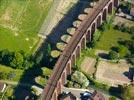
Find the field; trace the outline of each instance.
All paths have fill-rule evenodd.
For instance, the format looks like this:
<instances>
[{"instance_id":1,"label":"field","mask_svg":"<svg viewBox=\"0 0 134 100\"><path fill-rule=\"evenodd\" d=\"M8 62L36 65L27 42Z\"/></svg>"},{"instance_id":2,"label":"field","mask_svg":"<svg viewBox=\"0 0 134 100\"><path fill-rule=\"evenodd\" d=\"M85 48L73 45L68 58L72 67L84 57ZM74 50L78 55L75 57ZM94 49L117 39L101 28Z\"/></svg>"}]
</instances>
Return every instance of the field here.
<instances>
[{"instance_id":1,"label":"field","mask_svg":"<svg viewBox=\"0 0 134 100\"><path fill-rule=\"evenodd\" d=\"M37 35L39 31L41 26L47 15L52 3L52 0L0 0L0 44L0 50L5 49L9 49L10 51L14 51L23 50L27 52L30 52L35 46L39 40L39 38Z\"/></svg>"},{"instance_id":2,"label":"field","mask_svg":"<svg viewBox=\"0 0 134 100\"><path fill-rule=\"evenodd\" d=\"M131 34L126 33L122 32L119 31L112 28L112 29L105 31L103 33L100 39L100 41L98 41L96 47L95 48L108 51L108 49L109 51L111 47L119 46L118 45L118 41L123 40L130 40L131 38Z\"/></svg>"}]
</instances>

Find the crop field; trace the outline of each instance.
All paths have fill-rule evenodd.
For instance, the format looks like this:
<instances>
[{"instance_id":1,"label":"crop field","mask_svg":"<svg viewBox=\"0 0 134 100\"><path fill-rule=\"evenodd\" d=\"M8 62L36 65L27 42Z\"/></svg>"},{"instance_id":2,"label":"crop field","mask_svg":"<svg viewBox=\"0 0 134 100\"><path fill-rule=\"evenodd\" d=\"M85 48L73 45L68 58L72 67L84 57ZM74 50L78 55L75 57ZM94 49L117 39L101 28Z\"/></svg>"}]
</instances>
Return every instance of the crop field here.
<instances>
[{"instance_id":1,"label":"crop field","mask_svg":"<svg viewBox=\"0 0 134 100\"><path fill-rule=\"evenodd\" d=\"M39 41L39 37L37 35L43 22L45 19L52 4L52 0L0 0L0 50L4 49L8 49L11 51L15 51L22 50L26 52L31 52L33 48L37 43Z\"/></svg>"}]
</instances>

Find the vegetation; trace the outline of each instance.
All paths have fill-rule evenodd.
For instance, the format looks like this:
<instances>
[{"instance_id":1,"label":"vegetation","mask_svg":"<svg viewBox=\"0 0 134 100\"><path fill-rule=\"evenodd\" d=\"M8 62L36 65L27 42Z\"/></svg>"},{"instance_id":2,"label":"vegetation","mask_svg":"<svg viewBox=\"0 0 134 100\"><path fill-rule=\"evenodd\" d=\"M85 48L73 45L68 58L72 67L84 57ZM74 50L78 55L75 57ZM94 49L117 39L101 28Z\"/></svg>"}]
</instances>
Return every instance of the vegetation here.
<instances>
[{"instance_id":1,"label":"vegetation","mask_svg":"<svg viewBox=\"0 0 134 100\"><path fill-rule=\"evenodd\" d=\"M48 68L44 67L42 69L43 72L42 75L41 75L37 77L36 76L36 80L35 78L36 82L43 86L45 86L46 85L49 78L52 73L52 70Z\"/></svg>"},{"instance_id":2,"label":"vegetation","mask_svg":"<svg viewBox=\"0 0 134 100\"><path fill-rule=\"evenodd\" d=\"M118 41L123 40L131 40L131 35L128 33L121 32L112 28L111 29L103 32L103 34L100 39L99 42L98 41L95 47L96 49L107 50L107 51L111 50L112 47L116 47L120 44L119 43Z\"/></svg>"},{"instance_id":3,"label":"vegetation","mask_svg":"<svg viewBox=\"0 0 134 100\"><path fill-rule=\"evenodd\" d=\"M122 0L121 0L119 8L121 8L124 12L129 13L132 6L132 4L126 1Z\"/></svg>"},{"instance_id":4,"label":"vegetation","mask_svg":"<svg viewBox=\"0 0 134 100\"><path fill-rule=\"evenodd\" d=\"M124 86L123 88L123 92L122 97L123 95L123 100L134 100L134 87L130 85L131 86Z\"/></svg>"},{"instance_id":5,"label":"vegetation","mask_svg":"<svg viewBox=\"0 0 134 100\"><path fill-rule=\"evenodd\" d=\"M115 25L114 28L114 29L119 30L122 32L125 32L130 34L134 34L134 27L128 27L123 24L117 24L119 25Z\"/></svg>"},{"instance_id":6,"label":"vegetation","mask_svg":"<svg viewBox=\"0 0 134 100\"><path fill-rule=\"evenodd\" d=\"M119 58L119 54L115 51L110 51L109 54L109 58L112 60L117 60Z\"/></svg>"},{"instance_id":7,"label":"vegetation","mask_svg":"<svg viewBox=\"0 0 134 100\"><path fill-rule=\"evenodd\" d=\"M111 100L117 100L116 97L112 96L108 99Z\"/></svg>"},{"instance_id":8,"label":"vegetation","mask_svg":"<svg viewBox=\"0 0 134 100\"><path fill-rule=\"evenodd\" d=\"M0 50L7 49L8 49L11 51L18 51L22 50L30 53L35 44L37 43L39 38L38 39L37 35L43 22L47 15L52 3L52 0L15 0L0 0L0 42L2 43L0 46Z\"/></svg>"},{"instance_id":9,"label":"vegetation","mask_svg":"<svg viewBox=\"0 0 134 100\"><path fill-rule=\"evenodd\" d=\"M34 65L34 61L32 59L31 55L26 55L23 51L17 52L10 52L7 50L2 50L4 51L0 51L0 63L7 66L10 66L15 69L26 69L30 68Z\"/></svg>"},{"instance_id":10,"label":"vegetation","mask_svg":"<svg viewBox=\"0 0 134 100\"><path fill-rule=\"evenodd\" d=\"M17 81L15 82L19 81L22 76L24 71L23 71L19 69L14 70L14 69L6 66L0 65L0 80L6 80Z\"/></svg>"},{"instance_id":11,"label":"vegetation","mask_svg":"<svg viewBox=\"0 0 134 100\"><path fill-rule=\"evenodd\" d=\"M71 81L75 82L79 84L83 87L87 87L89 84L89 82L85 75L81 72L77 71L76 71L72 74L71 79Z\"/></svg>"}]
</instances>

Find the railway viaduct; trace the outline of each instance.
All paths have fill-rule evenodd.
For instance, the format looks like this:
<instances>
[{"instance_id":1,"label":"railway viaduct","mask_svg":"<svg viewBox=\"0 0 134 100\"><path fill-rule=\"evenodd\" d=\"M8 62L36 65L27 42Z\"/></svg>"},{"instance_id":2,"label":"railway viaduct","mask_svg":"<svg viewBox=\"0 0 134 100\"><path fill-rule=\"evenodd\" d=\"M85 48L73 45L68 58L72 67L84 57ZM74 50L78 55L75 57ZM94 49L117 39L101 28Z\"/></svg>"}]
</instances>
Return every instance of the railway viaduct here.
<instances>
[{"instance_id":1,"label":"railway viaduct","mask_svg":"<svg viewBox=\"0 0 134 100\"><path fill-rule=\"evenodd\" d=\"M119 3L119 1L117 0L100 0L96 6L88 13L86 17L82 22L75 32L68 44L59 58L53 70L53 72L50 78L49 79L47 84L41 96L41 100L57 100L58 95L61 94L61 90L64 85L66 84L67 76L71 74L71 70L72 66L76 63L76 58L80 57L81 50L85 48L86 46L86 42L90 42L92 39L92 35L95 31L102 23L102 22L106 20L108 14L111 14L113 9L117 7Z\"/></svg>"}]
</instances>

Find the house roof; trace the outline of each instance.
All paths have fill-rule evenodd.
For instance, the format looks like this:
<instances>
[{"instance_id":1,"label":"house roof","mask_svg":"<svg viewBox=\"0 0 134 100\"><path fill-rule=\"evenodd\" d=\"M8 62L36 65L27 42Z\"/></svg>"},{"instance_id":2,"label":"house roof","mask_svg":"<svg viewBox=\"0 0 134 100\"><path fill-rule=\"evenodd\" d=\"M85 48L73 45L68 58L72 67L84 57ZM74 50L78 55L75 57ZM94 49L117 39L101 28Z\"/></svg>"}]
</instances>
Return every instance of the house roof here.
<instances>
[{"instance_id":1,"label":"house roof","mask_svg":"<svg viewBox=\"0 0 134 100\"><path fill-rule=\"evenodd\" d=\"M1 93L4 87L4 83L1 83L0 81L0 91Z\"/></svg>"},{"instance_id":2,"label":"house roof","mask_svg":"<svg viewBox=\"0 0 134 100\"><path fill-rule=\"evenodd\" d=\"M87 99L89 100L106 100L102 93L98 92L99 91L94 91L94 92L92 96Z\"/></svg>"},{"instance_id":3,"label":"house roof","mask_svg":"<svg viewBox=\"0 0 134 100\"><path fill-rule=\"evenodd\" d=\"M59 100L76 100L76 97L70 92L67 94L65 94L59 97Z\"/></svg>"}]
</instances>

